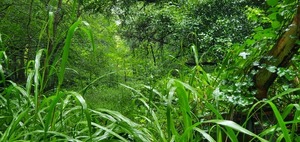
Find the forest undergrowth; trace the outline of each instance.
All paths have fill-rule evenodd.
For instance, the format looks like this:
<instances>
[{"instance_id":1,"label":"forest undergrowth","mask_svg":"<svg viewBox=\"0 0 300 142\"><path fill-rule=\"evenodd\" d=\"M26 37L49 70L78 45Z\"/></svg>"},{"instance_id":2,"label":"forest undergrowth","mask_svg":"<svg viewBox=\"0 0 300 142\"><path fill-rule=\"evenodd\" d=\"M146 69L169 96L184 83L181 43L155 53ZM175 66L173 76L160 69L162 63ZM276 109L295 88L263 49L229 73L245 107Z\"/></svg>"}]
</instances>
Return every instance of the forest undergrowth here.
<instances>
[{"instance_id":1,"label":"forest undergrowth","mask_svg":"<svg viewBox=\"0 0 300 142\"><path fill-rule=\"evenodd\" d=\"M50 44L53 40L53 31L55 18L54 13L49 12L48 21L44 23L37 39L38 43L45 39L47 44L40 44L35 53L33 60L28 60L26 66L11 73L7 71L9 64L13 59L8 57L6 43L0 38L0 73L1 77L0 86L0 142L31 141L110 141L163 142L196 142L200 141L219 142L284 141L289 142L300 141L300 111L299 96L300 88L291 84L281 86L279 82L285 82L287 78L296 78L291 68L282 68L271 66L256 65L256 61L263 56L260 46L269 44L269 41L263 41L264 36L275 36L270 33L280 28L273 25L273 29L255 28L254 38L250 37L243 43L230 43L228 48L222 52L222 60L210 66L203 65L204 55L199 55L199 45L190 43L190 54L193 60L193 65L186 65L185 61L177 61L173 64L167 61L175 60L172 55L160 59L168 62L160 64L154 56L154 52L152 48L155 44L144 45L146 49L153 53L152 61L140 59L136 57L127 57L123 50L118 51L121 57L117 57L106 49L108 55L98 54L92 26L79 17L59 39L63 39L62 53L56 54L57 50ZM94 66L91 72L81 75L70 64L80 60L86 60L79 56L77 60L72 53L78 51L81 42L79 37L85 37L91 45L84 45L88 50L80 50L84 57L90 57L90 53L103 56L107 65L115 68L101 72L101 76L93 76L93 71L98 72L97 68L106 68L99 65L98 58L95 65L87 58L87 62ZM270 97L263 99L258 99L254 96L257 92L253 89L254 84L252 78L259 71L255 67L265 68L271 72L277 72L281 78L269 88ZM21 82L16 79L11 79L12 74L20 71L24 71L26 82ZM116 44L116 47L125 46L119 36L113 36L111 44ZM162 66L171 64L177 67L166 70L158 70ZM258 9L249 9L250 13L259 12ZM82 81L75 80L81 77L89 79ZM115 57L116 61L112 61L107 57ZM135 70L129 71L132 66L136 65ZM297 61L300 57L296 56L292 59ZM259 46L256 48L248 48L251 46ZM127 65L128 59L132 64ZM23 56L28 56L27 51ZM91 68L87 64L85 68ZM120 65L125 69L119 69ZM77 65L82 65L80 61Z\"/></svg>"},{"instance_id":2,"label":"forest undergrowth","mask_svg":"<svg viewBox=\"0 0 300 142\"><path fill-rule=\"evenodd\" d=\"M58 84L51 93L40 94L40 87L43 82L40 72L45 68L41 63L42 55L46 50L41 48L37 53L35 60L33 60L26 70L27 76L27 81L25 85L20 85L8 79L4 72L5 64L9 60L6 56L5 51L1 51L1 73L2 77L1 110L1 121L0 141L103 141L101 140L111 141L115 140L122 141L200 141L207 140L212 142L217 141L240 141L242 137L251 141L269 141L274 140L279 141L283 140L292 142L299 139L299 132L298 128L300 108L299 104L286 104L286 107L281 110L274 104L274 101L287 95L299 91L300 89L290 89L274 96L267 100L262 100L247 106L246 117L238 124L224 114L227 112L233 115L235 110L228 110L236 108L227 108L225 103L220 99L222 94L218 87L218 80L213 73L207 73L198 65L192 69L192 76L183 75L179 73L179 79L165 78L155 86L143 86L149 92L144 95L141 91L124 84L118 84L122 87L132 92L132 117L130 119L118 112L101 108L91 109L81 93L67 90L61 88L64 77L65 63L67 62L71 39L77 27L83 21L78 21L70 27L66 41L59 70L61 72L56 73L58 77ZM259 112L263 106L269 106L274 117L274 121L262 120L267 115ZM261 119L255 119L256 123L270 123L268 124L255 124L250 127L247 126L247 122L252 121L253 116L261 115ZM253 132L259 125L263 128L258 133ZM292 119L288 120L286 118L293 113ZM222 74L220 70L216 69L216 74ZM190 80L186 83L186 79Z\"/></svg>"}]
</instances>

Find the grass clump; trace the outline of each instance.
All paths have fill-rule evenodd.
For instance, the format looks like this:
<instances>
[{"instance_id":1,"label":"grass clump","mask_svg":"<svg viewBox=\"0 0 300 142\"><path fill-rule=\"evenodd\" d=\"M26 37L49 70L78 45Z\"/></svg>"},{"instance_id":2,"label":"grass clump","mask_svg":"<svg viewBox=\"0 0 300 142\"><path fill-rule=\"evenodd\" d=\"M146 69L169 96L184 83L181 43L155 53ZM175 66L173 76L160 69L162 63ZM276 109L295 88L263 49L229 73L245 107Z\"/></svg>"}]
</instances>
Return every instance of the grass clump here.
<instances>
[{"instance_id":1,"label":"grass clump","mask_svg":"<svg viewBox=\"0 0 300 142\"><path fill-rule=\"evenodd\" d=\"M116 140L127 141L132 140L147 141L151 141L151 136L147 130L142 127L142 125L135 123L118 112L104 109L95 110L89 109L87 103L79 93L68 91L61 91L57 94L53 94L49 96L42 96L45 97L38 102L39 109L35 111L32 94L27 94L25 89L12 82L10 86L4 90L3 94L1 94L1 121L2 126L0 135L1 141L14 141L23 140L46 141L89 141L112 140Z\"/></svg>"}]
</instances>

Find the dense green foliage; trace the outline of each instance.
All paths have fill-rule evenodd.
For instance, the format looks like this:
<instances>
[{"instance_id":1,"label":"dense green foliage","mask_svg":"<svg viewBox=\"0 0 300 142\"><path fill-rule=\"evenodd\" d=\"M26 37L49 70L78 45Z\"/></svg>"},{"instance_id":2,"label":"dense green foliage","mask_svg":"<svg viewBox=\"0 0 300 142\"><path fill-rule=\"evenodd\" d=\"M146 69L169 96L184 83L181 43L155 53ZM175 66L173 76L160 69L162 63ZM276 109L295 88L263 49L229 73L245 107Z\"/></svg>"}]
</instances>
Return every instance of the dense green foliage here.
<instances>
[{"instance_id":1,"label":"dense green foliage","mask_svg":"<svg viewBox=\"0 0 300 142\"><path fill-rule=\"evenodd\" d=\"M279 43L280 35L290 30L292 26L291 21L297 13L298 0L180 0L128 0L124 1L112 0L38 0L20 1L6 0L0 2L0 126L0 141L124 141L163 142L174 141L178 142L201 141L219 142L228 141L236 142L241 141L300 141L300 106L299 63L300 57L298 53L300 37L296 37L296 49L287 53L292 55L284 65L273 66L274 58L265 55ZM270 85L267 98L262 99L257 97L257 92L255 76L265 69L275 75Z\"/></svg>"}]
</instances>

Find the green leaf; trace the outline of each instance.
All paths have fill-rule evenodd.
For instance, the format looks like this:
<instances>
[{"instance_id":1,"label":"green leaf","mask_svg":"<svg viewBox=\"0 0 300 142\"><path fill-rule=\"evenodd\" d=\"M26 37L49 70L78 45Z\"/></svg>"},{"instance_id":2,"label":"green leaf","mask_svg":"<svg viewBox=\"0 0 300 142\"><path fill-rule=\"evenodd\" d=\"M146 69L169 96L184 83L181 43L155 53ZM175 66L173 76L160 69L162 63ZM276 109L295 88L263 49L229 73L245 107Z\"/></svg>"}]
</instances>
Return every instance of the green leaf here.
<instances>
[{"instance_id":1,"label":"green leaf","mask_svg":"<svg viewBox=\"0 0 300 142\"><path fill-rule=\"evenodd\" d=\"M250 46L254 44L255 42L255 40L247 39L246 42L246 44Z\"/></svg>"},{"instance_id":2,"label":"green leaf","mask_svg":"<svg viewBox=\"0 0 300 142\"><path fill-rule=\"evenodd\" d=\"M267 0L267 4L270 6L274 6L277 5L278 1L279 0Z\"/></svg>"},{"instance_id":3,"label":"green leaf","mask_svg":"<svg viewBox=\"0 0 300 142\"><path fill-rule=\"evenodd\" d=\"M268 66L267 69L269 71L272 73L275 73L276 71L276 67L274 66Z\"/></svg>"},{"instance_id":4,"label":"green leaf","mask_svg":"<svg viewBox=\"0 0 300 142\"><path fill-rule=\"evenodd\" d=\"M270 24L273 26L271 27L275 29L280 27L280 25L281 25L279 21L274 21Z\"/></svg>"},{"instance_id":5,"label":"green leaf","mask_svg":"<svg viewBox=\"0 0 300 142\"><path fill-rule=\"evenodd\" d=\"M296 43L298 45L300 45L300 40L297 40Z\"/></svg>"},{"instance_id":6,"label":"green leaf","mask_svg":"<svg viewBox=\"0 0 300 142\"><path fill-rule=\"evenodd\" d=\"M273 21L277 20L277 17L278 13L277 12L273 12L275 13L270 13L272 14L268 15L268 18L270 18L270 20L275 20Z\"/></svg>"}]
</instances>

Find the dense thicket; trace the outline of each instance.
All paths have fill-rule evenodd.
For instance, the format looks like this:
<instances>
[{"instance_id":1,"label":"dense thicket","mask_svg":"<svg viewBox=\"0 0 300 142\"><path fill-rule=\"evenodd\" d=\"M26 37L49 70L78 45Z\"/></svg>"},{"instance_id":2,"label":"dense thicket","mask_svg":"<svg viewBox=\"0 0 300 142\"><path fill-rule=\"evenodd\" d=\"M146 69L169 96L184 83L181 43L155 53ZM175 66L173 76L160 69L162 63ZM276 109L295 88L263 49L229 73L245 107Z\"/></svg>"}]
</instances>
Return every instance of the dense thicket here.
<instances>
[{"instance_id":1,"label":"dense thicket","mask_svg":"<svg viewBox=\"0 0 300 142\"><path fill-rule=\"evenodd\" d=\"M299 141L299 118L300 114L299 79L299 67L300 11L299 2L295 0L190 0L71 0L36 0L20 1L6 0L0 2L0 126L0 141L146 141L254 141Z\"/></svg>"}]
</instances>

